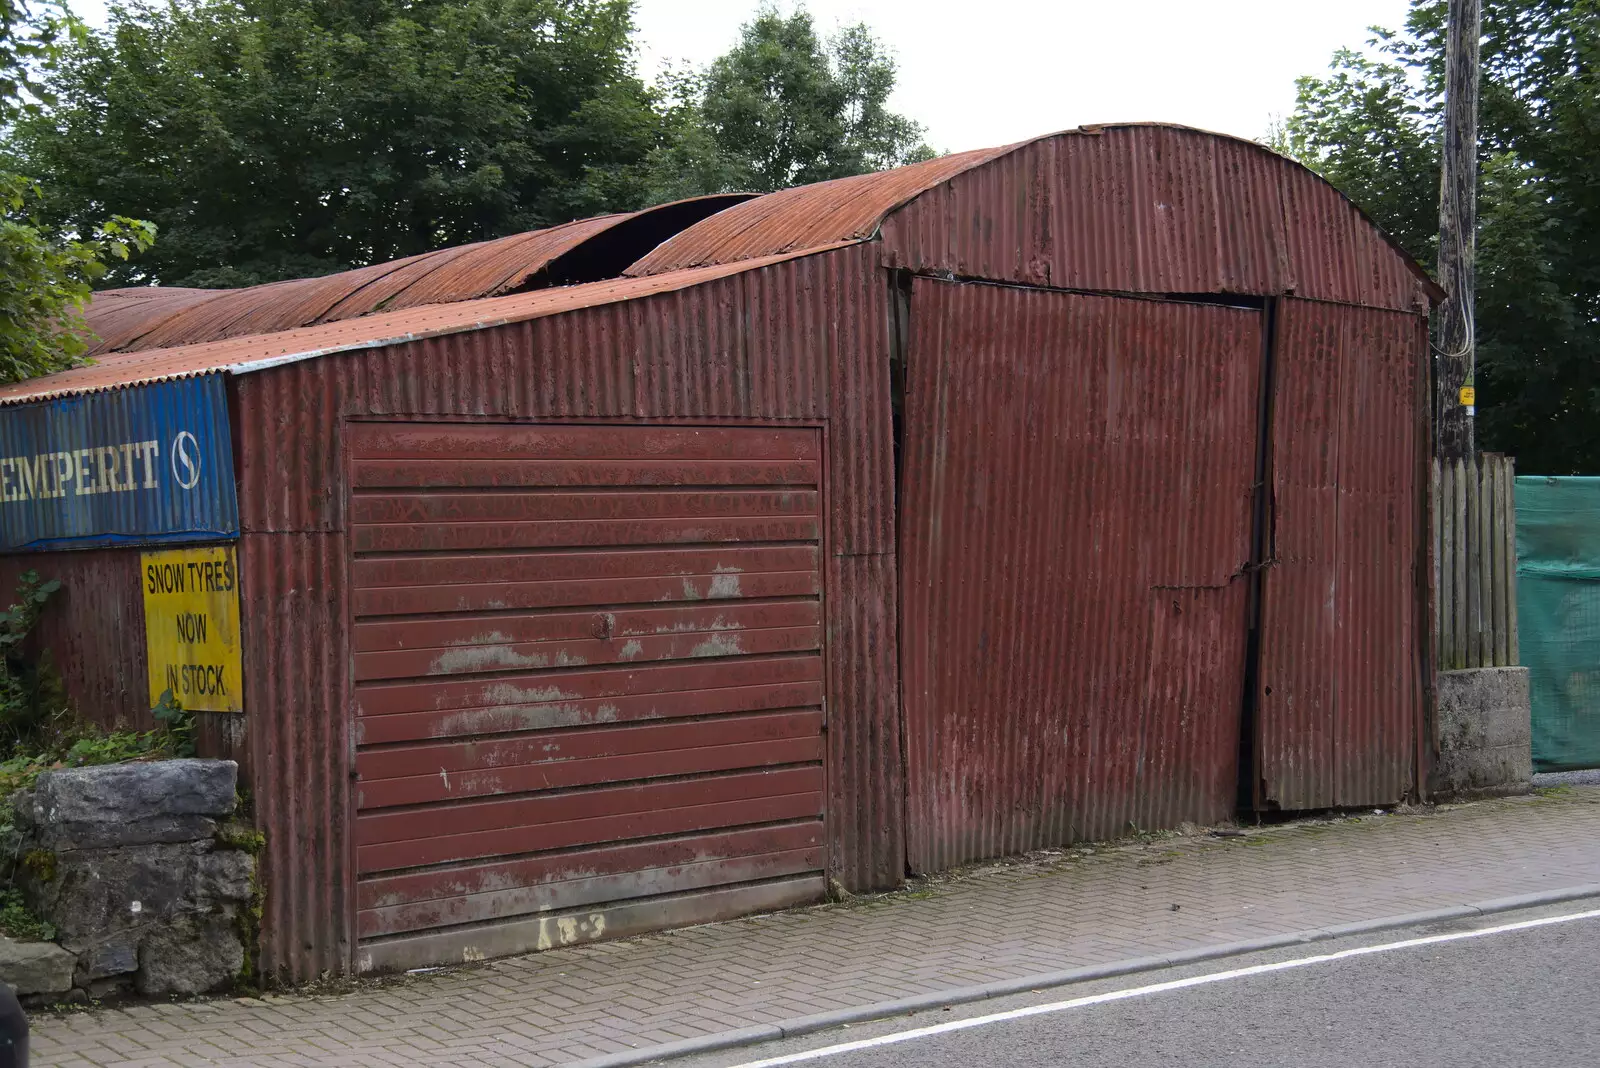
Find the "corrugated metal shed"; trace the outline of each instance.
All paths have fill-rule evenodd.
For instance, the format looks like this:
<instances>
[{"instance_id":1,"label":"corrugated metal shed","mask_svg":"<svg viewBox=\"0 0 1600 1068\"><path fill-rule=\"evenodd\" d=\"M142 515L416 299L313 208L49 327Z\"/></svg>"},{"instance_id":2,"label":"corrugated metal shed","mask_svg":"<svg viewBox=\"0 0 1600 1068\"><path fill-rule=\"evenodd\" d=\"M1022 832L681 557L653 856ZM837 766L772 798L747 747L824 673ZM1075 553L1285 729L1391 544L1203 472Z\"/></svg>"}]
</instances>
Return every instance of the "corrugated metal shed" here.
<instances>
[{"instance_id":1,"label":"corrugated metal shed","mask_svg":"<svg viewBox=\"0 0 1600 1068\"><path fill-rule=\"evenodd\" d=\"M145 288L109 290L95 295L85 315L86 325L97 336L89 355L184 346L350 319L375 313L496 296L532 285L591 281L616 275L626 263L670 233L754 196L750 194L720 194L661 205L641 211L591 218L493 240L449 248L325 276L291 280L231 290ZM603 255L585 248L600 239Z\"/></svg>"},{"instance_id":2,"label":"corrugated metal shed","mask_svg":"<svg viewBox=\"0 0 1600 1068\"><path fill-rule=\"evenodd\" d=\"M1415 542L1396 533L1423 501L1407 376L1425 373L1425 309L1438 290L1330 186L1254 144L1173 126L1095 127L741 203L663 243L620 280L400 311L182 348L108 355L101 364L0 390L0 404L221 370L232 374L246 624L247 750L267 845L263 961L286 979L352 967L358 903L354 843L351 427L372 421L818 428L821 432L827 874L851 890L894 885L906 869L1225 812L1241 751L1281 805L1407 789L1395 757L1414 758L1425 659L1414 655L1424 612ZM1362 437L1373 419L1372 443L1342 454L1330 492L1369 520L1298 578L1269 553L1320 536L1319 515L1289 488L1321 448ZM1245 719L1252 595L1260 589L1273 624L1260 630L1262 678L1290 660L1291 715L1262 689L1257 721ZM1352 358L1321 425L1302 394L1320 381L1322 334L1344 338ZM1334 575L1339 646L1306 668L1294 643L1319 634L1322 573ZM702 903L667 896L660 917L698 918ZM1352 692L1348 723L1325 691Z\"/></svg>"}]
</instances>

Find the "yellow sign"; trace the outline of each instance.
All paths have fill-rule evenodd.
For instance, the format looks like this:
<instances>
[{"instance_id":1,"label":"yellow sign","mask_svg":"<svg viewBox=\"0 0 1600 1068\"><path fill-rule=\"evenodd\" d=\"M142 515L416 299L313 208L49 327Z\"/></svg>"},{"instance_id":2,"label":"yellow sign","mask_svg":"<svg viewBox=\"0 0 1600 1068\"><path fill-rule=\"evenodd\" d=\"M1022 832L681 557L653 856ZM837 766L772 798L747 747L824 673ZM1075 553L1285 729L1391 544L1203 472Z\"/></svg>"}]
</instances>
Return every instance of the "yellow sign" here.
<instances>
[{"instance_id":1,"label":"yellow sign","mask_svg":"<svg viewBox=\"0 0 1600 1068\"><path fill-rule=\"evenodd\" d=\"M243 712L239 610L236 556L231 545L143 553L141 575L145 613L148 669L152 707L160 702L162 694L169 689L179 705L193 711Z\"/></svg>"},{"instance_id":2,"label":"yellow sign","mask_svg":"<svg viewBox=\"0 0 1600 1068\"><path fill-rule=\"evenodd\" d=\"M1465 386L1460 388L1460 404L1464 406L1475 406L1475 388L1471 386Z\"/></svg>"}]
</instances>

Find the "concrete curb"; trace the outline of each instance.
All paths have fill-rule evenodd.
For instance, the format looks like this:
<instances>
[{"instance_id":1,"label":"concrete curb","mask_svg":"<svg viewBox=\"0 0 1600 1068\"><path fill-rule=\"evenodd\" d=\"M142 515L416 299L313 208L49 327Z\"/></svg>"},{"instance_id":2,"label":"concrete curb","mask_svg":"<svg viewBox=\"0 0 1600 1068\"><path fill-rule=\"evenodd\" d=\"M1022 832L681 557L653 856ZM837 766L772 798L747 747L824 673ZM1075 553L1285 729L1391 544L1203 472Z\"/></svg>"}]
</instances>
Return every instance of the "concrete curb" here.
<instances>
[{"instance_id":1,"label":"concrete curb","mask_svg":"<svg viewBox=\"0 0 1600 1068\"><path fill-rule=\"evenodd\" d=\"M1434 923L1465 919L1600 896L1600 884L1586 884L1560 889L1243 941L1024 977L837 1010L611 1054L572 1063L568 1068L623 1068L809 1034L842 1026L1017 994L1230 957L1284 947Z\"/></svg>"}]
</instances>

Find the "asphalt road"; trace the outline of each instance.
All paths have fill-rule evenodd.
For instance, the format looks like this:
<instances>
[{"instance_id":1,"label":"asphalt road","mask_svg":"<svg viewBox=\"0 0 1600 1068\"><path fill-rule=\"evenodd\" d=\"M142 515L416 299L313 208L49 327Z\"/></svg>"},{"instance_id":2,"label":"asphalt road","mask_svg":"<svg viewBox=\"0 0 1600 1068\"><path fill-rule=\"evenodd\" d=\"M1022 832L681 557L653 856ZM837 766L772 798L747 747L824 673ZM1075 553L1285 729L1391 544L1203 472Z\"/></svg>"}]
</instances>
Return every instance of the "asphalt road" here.
<instances>
[{"instance_id":1,"label":"asphalt road","mask_svg":"<svg viewBox=\"0 0 1600 1068\"><path fill-rule=\"evenodd\" d=\"M861 1050L832 1053L793 1062L825 1068L968 1068L997 1064L1006 1068L1067 1065L1077 1068L1164 1066L1295 1066L1429 1068L1534 1068L1600 1065L1600 916L1325 961L1003 1020ZM1000 1013L1349 950L1600 909L1600 901L1588 900L1538 910L1300 947L991 1001L672 1063L687 1068L753 1067L793 1055L957 1021L978 1021Z\"/></svg>"}]
</instances>

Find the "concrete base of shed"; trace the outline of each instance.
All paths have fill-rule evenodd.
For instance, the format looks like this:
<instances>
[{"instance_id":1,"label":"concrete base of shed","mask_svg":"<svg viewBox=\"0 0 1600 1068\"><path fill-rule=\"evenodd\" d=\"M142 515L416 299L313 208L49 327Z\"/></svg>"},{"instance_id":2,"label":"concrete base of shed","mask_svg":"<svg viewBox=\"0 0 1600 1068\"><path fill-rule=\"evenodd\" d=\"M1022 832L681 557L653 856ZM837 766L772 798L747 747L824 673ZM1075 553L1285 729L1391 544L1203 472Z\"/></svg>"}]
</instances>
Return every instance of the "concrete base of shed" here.
<instances>
[{"instance_id":1,"label":"concrete base of shed","mask_svg":"<svg viewBox=\"0 0 1600 1068\"><path fill-rule=\"evenodd\" d=\"M1529 676L1525 667L1502 667L1439 672L1436 731L1439 755L1430 790L1437 797L1477 797L1528 792L1531 787L1532 772Z\"/></svg>"}]
</instances>

